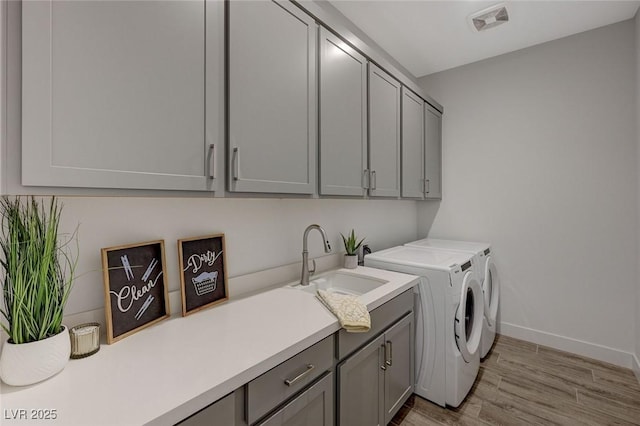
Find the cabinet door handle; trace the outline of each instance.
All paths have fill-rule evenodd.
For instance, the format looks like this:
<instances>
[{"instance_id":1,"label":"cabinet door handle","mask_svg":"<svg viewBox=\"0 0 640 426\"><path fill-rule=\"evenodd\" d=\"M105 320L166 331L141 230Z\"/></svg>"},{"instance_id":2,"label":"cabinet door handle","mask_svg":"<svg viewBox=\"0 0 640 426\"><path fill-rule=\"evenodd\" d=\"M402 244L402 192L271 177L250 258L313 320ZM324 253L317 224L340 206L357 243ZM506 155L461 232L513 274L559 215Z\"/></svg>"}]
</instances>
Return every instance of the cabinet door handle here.
<instances>
[{"instance_id":1,"label":"cabinet door handle","mask_svg":"<svg viewBox=\"0 0 640 426\"><path fill-rule=\"evenodd\" d=\"M390 341L386 341L385 346L385 362L388 366L392 366L392 342Z\"/></svg>"},{"instance_id":2,"label":"cabinet door handle","mask_svg":"<svg viewBox=\"0 0 640 426\"><path fill-rule=\"evenodd\" d=\"M374 170L372 171L371 172L371 189L374 190L376 189L377 180L376 177L376 171Z\"/></svg>"},{"instance_id":3,"label":"cabinet door handle","mask_svg":"<svg viewBox=\"0 0 640 426\"><path fill-rule=\"evenodd\" d=\"M216 178L216 155L215 144L210 144L209 147L209 178L214 179Z\"/></svg>"},{"instance_id":4,"label":"cabinet door handle","mask_svg":"<svg viewBox=\"0 0 640 426\"><path fill-rule=\"evenodd\" d=\"M430 191L430 184L429 186L430 182L429 179L425 179L425 194L428 194Z\"/></svg>"},{"instance_id":5,"label":"cabinet door handle","mask_svg":"<svg viewBox=\"0 0 640 426\"><path fill-rule=\"evenodd\" d=\"M382 351L384 352L382 354L383 358L386 357L386 353L385 344L382 344L379 349L379 354L381 350ZM387 363L383 361L380 367L382 370L386 370L387 368L385 364Z\"/></svg>"},{"instance_id":6,"label":"cabinet door handle","mask_svg":"<svg viewBox=\"0 0 640 426\"><path fill-rule=\"evenodd\" d=\"M300 380L309 374L316 367L312 364L308 364L306 367L306 370L294 378L292 379L285 379L284 382L287 386L291 386L295 384L298 380Z\"/></svg>"},{"instance_id":7,"label":"cabinet door handle","mask_svg":"<svg viewBox=\"0 0 640 426\"><path fill-rule=\"evenodd\" d=\"M239 149L240 148L236 147L233 150L233 177L232 175L233 180L238 180L239 178L240 164L239 153Z\"/></svg>"},{"instance_id":8,"label":"cabinet door handle","mask_svg":"<svg viewBox=\"0 0 640 426\"><path fill-rule=\"evenodd\" d=\"M362 185L364 189L369 189L370 174L368 169L365 169L363 172L362 181Z\"/></svg>"}]
</instances>

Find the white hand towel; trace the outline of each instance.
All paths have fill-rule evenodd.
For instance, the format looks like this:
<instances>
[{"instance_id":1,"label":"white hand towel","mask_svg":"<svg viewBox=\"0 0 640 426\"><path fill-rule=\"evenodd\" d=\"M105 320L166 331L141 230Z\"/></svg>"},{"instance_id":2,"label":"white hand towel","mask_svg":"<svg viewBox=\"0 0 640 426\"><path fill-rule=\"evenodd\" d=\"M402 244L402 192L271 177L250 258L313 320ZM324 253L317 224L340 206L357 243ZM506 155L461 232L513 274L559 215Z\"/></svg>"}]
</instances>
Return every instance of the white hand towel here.
<instances>
[{"instance_id":1,"label":"white hand towel","mask_svg":"<svg viewBox=\"0 0 640 426\"><path fill-rule=\"evenodd\" d=\"M338 319L342 327L349 332L366 332L370 330L371 326L371 321L369 313L365 305L360 302L356 296L344 295L329 292L322 290L317 290L317 297Z\"/></svg>"}]
</instances>

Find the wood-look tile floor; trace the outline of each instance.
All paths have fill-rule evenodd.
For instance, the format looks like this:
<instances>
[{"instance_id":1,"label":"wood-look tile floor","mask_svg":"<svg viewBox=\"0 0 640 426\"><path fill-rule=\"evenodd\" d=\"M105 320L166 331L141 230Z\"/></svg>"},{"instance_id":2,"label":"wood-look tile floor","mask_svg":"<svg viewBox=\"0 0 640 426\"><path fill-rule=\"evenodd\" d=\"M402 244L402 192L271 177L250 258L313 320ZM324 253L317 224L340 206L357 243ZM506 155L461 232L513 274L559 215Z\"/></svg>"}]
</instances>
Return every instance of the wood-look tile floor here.
<instances>
[{"instance_id":1,"label":"wood-look tile floor","mask_svg":"<svg viewBox=\"0 0 640 426\"><path fill-rule=\"evenodd\" d=\"M478 377L468 396L457 409L443 408L417 396L412 396L393 419L391 424L397 426L451 425L640 425L640 384L631 370L531 343L498 335L494 346L488 356L481 364Z\"/></svg>"}]
</instances>

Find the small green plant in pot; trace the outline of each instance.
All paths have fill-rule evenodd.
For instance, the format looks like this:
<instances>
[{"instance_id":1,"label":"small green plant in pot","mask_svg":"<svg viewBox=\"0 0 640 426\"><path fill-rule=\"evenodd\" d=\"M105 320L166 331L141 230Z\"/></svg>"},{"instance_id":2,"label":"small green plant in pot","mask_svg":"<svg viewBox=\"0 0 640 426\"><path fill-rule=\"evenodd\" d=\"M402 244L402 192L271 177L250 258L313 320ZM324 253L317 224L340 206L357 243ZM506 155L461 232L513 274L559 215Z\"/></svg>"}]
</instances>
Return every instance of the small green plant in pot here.
<instances>
[{"instance_id":1,"label":"small green plant in pot","mask_svg":"<svg viewBox=\"0 0 640 426\"><path fill-rule=\"evenodd\" d=\"M358 250L364 241L365 237L358 241L353 228L346 238L345 235L341 234L346 252L345 257L345 268L353 269L357 267L358 258L357 255Z\"/></svg>"},{"instance_id":2,"label":"small green plant in pot","mask_svg":"<svg viewBox=\"0 0 640 426\"><path fill-rule=\"evenodd\" d=\"M10 338L3 345L0 357L0 378L9 385L19 386L31 384L47 379L62 370L69 360L70 344L68 329L62 324L64 308L71 291L77 259L77 252L72 254L69 245L74 236L61 243L58 232L62 208L54 197L47 206L31 197L23 201L18 196L14 199L5 196L0 199L0 210L2 214L2 231L0 235L0 249L2 256L0 263L2 278L1 282L4 305L1 311L5 321L1 325Z\"/></svg>"}]
</instances>

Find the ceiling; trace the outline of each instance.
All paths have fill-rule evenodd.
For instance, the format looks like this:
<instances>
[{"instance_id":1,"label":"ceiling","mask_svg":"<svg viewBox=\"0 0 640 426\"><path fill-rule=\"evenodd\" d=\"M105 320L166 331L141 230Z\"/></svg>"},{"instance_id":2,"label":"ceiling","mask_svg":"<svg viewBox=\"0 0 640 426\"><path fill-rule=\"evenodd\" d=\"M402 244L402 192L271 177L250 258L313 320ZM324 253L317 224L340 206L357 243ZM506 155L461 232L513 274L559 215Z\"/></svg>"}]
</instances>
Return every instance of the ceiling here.
<instances>
[{"instance_id":1,"label":"ceiling","mask_svg":"<svg viewBox=\"0 0 640 426\"><path fill-rule=\"evenodd\" d=\"M330 0L331 4L347 17L414 75L419 77L520 49L628 19L633 18L638 8L640 1L587 1L563 0L531 1L518 0L512 1L473 1L451 0L446 1L418 0ZM469 15L502 2L508 7L509 22L480 33L473 30L467 19Z\"/></svg>"}]
</instances>

